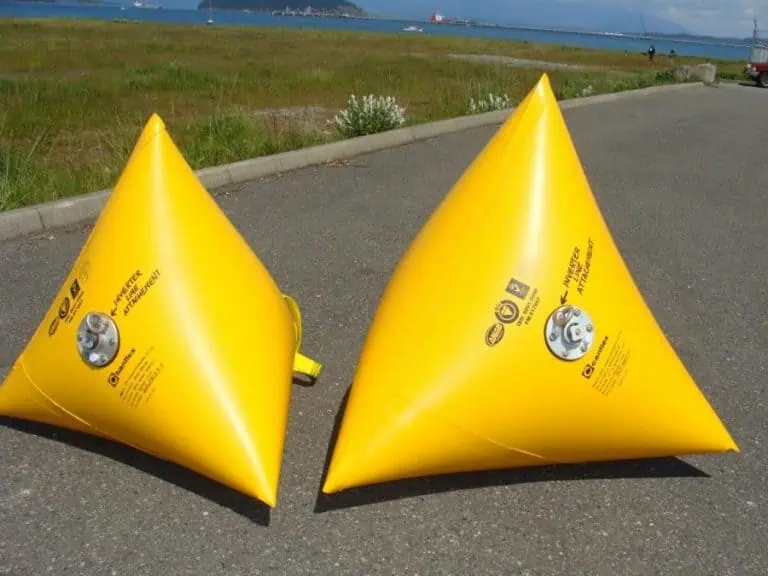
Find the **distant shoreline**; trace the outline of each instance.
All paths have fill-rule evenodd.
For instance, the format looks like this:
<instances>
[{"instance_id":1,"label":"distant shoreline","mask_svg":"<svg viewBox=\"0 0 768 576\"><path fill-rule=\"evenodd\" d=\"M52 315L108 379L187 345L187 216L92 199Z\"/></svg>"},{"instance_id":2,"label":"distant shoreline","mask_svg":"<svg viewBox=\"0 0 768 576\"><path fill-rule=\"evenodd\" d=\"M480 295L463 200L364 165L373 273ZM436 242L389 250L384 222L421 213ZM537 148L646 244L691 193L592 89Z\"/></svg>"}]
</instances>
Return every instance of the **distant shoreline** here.
<instances>
[{"instance_id":1,"label":"distant shoreline","mask_svg":"<svg viewBox=\"0 0 768 576\"><path fill-rule=\"evenodd\" d=\"M501 29L551 33L613 37L647 40L664 40L690 44L717 45L737 48L750 47L751 38L738 38L703 36L685 34L681 35L655 33L641 34L637 32L603 31L587 30L551 27L529 26L494 23L480 20L446 20L439 22L434 22L427 19L408 19L367 15L309 14L281 11L250 11L278 16L287 16L329 18L344 18L364 20L376 20L394 22L411 23L415 22L443 26L475 27L480 28L497 28ZM213 9L212 11L229 11Z\"/></svg>"},{"instance_id":2,"label":"distant shoreline","mask_svg":"<svg viewBox=\"0 0 768 576\"><path fill-rule=\"evenodd\" d=\"M611 32L593 31L573 29L497 24L482 22L465 21L459 22L433 22L426 20L387 18L372 16L360 16L288 14L264 11L263 13L275 16L293 16L327 18L343 18L363 20L377 20L391 22L414 23L427 23L440 26L469 27L512 30L593 36L612 37L652 41L666 40L680 43L706 45L713 45L737 48L749 48L751 39L743 39L743 43L728 42L722 40L732 40L741 41L737 39L720 39L712 37L686 35L644 34L629 32Z\"/></svg>"},{"instance_id":3,"label":"distant shoreline","mask_svg":"<svg viewBox=\"0 0 768 576\"><path fill-rule=\"evenodd\" d=\"M449 19L439 22L429 21L427 17L419 19L380 16L367 14L341 13L331 11L306 14L297 10L288 11L282 10L251 10L224 9L212 7L211 12L240 12L285 17L360 20L406 23L425 23L438 26L467 27L562 34L571 34L584 36L617 37L628 39L655 41L672 41L680 43L698 45L712 45L735 48L750 48L752 37L739 38L689 34L667 34L651 32L646 34L637 32L588 30L541 26L531 26L495 23L483 20L467 19ZM11 0L9 4L41 4L63 6L73 6L84 5L88 6L121 7L126 6L123 2L103 0L73 0L70 4L56 0ZM178 8L171 9L182 11L206 11L207 7L201 4L197 8L188 9Z\"/></svg>"},{"instance_id":4,"label":"distant shoreline","mask_svg":"<svg viewBox=\"0 0 768 576\"><path fill-rule=\"evenodd\" d=\"M418 34L433 37L447 36L568 46L637 54L645 54L650 44L654 44L658 54L674 54L680 57L704 58L719 62L747 62L751 44L737 39L709 41L702 37L633 33L508 25L477 21L457 21L449 19L437 23L428 19L399 19L385 18L379 14L358 15L321 13L314 15L299 13L281 16L280 10L212 9L208 12L207 1L197 3L198 8L186 9L163 8L161 0L149 0L154 6L134 6L132 0L68 0L67 4L42 0L0 4L0 18L64 18L82 20L179 24L202 26L268 27L330 29L389 34Z\"/></svg>"}]
</instances>

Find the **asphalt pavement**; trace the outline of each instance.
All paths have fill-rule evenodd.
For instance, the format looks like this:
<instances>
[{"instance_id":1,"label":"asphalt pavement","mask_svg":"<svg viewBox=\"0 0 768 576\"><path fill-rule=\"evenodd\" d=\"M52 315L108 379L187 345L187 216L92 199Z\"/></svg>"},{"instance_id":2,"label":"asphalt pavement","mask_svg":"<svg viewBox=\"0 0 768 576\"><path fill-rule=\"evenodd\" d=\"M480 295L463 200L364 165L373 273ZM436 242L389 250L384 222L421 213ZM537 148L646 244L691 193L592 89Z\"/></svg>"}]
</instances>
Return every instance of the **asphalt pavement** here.
<instances>
[{"instance_id":1,"label":"asphalt pavement","mask_svg":"<svg viewBox=\"0 0 768 576\"><path fill-rule=\"evenodd\" d=\"M494 128L475 129L360 157L341 165L310 168L215 192L218 200L286 291L300 301L305 321L305 352L325 363L325 371L313 387L294 386L278 505L271 513L248 499L176 467L113 444L39 426L0 420L0 575L113 575L404 574L595 575L764 575L768 573L768 331L768 244L765 128L768 90L735 86L670 92L567 110L565 116L597 198L623 256L666 334L742 449L739 454L490 473L410 481L318 497L334 421L350 381L368 324L391 271L423 222L489 138ZM87 230L81 228L0 244L0 377L4 376L43 315L81 247Z\"/></svg>"}]
</instances>

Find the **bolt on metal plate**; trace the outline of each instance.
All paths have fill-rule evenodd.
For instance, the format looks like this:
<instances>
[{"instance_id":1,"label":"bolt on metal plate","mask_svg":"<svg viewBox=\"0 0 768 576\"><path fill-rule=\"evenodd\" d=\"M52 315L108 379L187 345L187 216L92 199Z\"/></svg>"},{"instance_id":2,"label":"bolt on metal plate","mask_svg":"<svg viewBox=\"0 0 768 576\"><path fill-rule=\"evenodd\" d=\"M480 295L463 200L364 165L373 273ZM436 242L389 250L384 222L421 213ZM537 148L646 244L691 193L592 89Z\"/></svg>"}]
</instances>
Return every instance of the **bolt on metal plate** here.
<instances>
[{"instance_id":1,"label":"bolt on metal plate","mask_svg":"<svg viewBox=\"0 0 768 576\"><path fill-rule=\"evenodd\" d=\"M546 342L550 350L555 356L564 360L576 360L582 358L589 350L593 344L595 331L592 319L584 310L571 304L557 307L547 319L545 331Z\"/></svg>"},{"instance_id":2,"label":"bolt on metal plate","mask_svg":"<svg viewBox=\"0 0 768 576\"><path fill-rule=\"evenodd\" d=\"M90 366L100 368L108 365L113 361L119 348L119 333L116 325L110 316L97 312L89 312L80 323L77 330L77 345L79 353L84 362Z\"/></svg>"}]
</instances>

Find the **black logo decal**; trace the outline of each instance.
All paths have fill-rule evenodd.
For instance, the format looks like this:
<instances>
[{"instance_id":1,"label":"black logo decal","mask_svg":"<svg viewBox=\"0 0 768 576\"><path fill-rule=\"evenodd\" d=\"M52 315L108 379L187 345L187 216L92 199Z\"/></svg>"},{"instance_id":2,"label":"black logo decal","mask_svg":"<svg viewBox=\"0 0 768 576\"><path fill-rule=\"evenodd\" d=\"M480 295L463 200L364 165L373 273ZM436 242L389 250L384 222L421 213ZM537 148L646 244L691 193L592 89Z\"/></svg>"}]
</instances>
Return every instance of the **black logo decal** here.
<instances>
[{"instance_id":1,"label":"black logo decal","mask_svg":"<svg viewBox=\"0 0 768 576\"><path fill-rule=\"evenodd\" d=\"M509 300L503 300L497 304L495 311L495 315L500 322L509 323L516 321L519 316L519 310L517 305L513 302Z\"/></svg>"},{"instance_id":2,"label":"black logo decal","mask_svg":"<svg viewBox=\"0 0 768 576\"><path fill-rule=\"evenodd\" d=\"M125 356L122 360L120 364L115 370L108 375L108 382L111 387L116 387L120 380L120 376L125 369L128 363L135 353L135 349L133 347Z\"/></svg>"},{"instance_id":3,"label":"black logo decal","mask_svg":"<svg viewBox=\"0 0 768 576\"><path fill-rule=\"evenodd\" d=\"M493 347L501 341L504 335L505 331L504 325L500 323L496 323L487 330L485 338L486 343L489 347Z\"/></svg>"},{"instance_id":4,"label":"black logo decal","mask_svg":"<svg viewBox=\"0 0 768 576\"><path fill-rule=\"evenodd\" d=\"M69 311L70 307L70 302L69 297L65 297L61 304L59 308L58 315L61 320L65 319Z\"/></svg>"},{"instance_id":5,"label":"black logo decal","mask_svg":"<svg viewBox=\"0 0 768 576\"><path fill-rule=\"evenodd\" d=\"M509 282L506 289L507 292L523 300L525 299L529 291L529 286L519 281L514 278L512 278Z\"/></svg>"},{"instance_id":6,"label":"black logo decal","mask_svg":"<svg viewBox=\"0 0 768 576\"><path fill-rule=\"evenodd\" d=\"M70 287L70 294L72 298L72 299L76 299L78 295L80 292L80 287L79 282L76 278L72 283Z\"/></svg>"}]
</instances>

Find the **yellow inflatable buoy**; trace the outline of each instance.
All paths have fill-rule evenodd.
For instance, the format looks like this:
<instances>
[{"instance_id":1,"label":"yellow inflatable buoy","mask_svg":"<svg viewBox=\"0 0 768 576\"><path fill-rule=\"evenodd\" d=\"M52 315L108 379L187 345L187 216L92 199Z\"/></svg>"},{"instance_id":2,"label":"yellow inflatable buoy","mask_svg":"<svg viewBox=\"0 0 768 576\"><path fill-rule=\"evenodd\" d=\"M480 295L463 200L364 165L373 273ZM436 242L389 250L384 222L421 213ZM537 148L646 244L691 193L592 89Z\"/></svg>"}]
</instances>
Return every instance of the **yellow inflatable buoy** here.
<instances>
[{"instance_id":1,"label":"yellow inflatable buoy","mask_svg":"<svg viewBox=\"0 0 768 576\"><path fill-rule=\"evenodd\" d=\"M420 232L397 267L382 298L365 341L323 487L325 493L394 480L446 473L739 450L669 343L637 289L598 209L546 74L469 167Z\"/></svg>"},{"instance_id":2,"label":"yellow inflatable buoy","mask_svg":"<svg viewBox=\"0 0 768 576\"><path fill-rule=\"evenodd\" d=\"M282 294L267 270L197 178L169 136L161 119L154 114L144 129L104 209L49 310L0 387L0 414L67 428L117 441L183 466L274 506L277 496L293 369L316 377L322 366L297 351L301 340L301 317L295 300Z\"/></svg>"}]
</instances>

